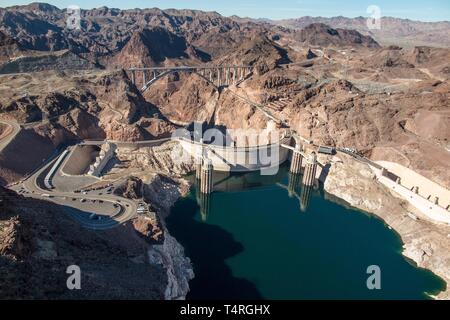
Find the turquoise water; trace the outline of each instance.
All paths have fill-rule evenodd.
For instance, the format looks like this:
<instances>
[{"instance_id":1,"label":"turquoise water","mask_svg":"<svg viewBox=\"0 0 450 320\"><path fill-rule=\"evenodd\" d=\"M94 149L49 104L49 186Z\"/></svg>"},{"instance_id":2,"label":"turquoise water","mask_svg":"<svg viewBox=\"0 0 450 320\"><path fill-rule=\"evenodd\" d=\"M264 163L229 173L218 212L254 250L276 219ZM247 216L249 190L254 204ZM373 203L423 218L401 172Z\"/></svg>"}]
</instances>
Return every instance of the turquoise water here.
<instances>
[{"instance_id":1,"label":"turquoise water","mask_svg":"<svg viewBox=\"0 0 450 320\"><path fill-rule=\"evenodd\" d=\"M265 177L255 173L226 177L215 175L215 192L208 197L197 196L195 184L187 196L176 202L167 221L169 231L185 248L185 252L192 260L196 277L190 283L191 290L187 299L364 299L427 299L427 293L434 294L445 288L445 283L430 272L416 267L401 255L402 246L400 238L378 218L346 207L332 200L321 189L315 190L303 188L298 183L299 178L288 175L286 168L282 168L278 175ZM381 290L367 290L366 281L369 276L366 272L368 265L378 265L381 270Z\"/></svg>"}]
</instances>

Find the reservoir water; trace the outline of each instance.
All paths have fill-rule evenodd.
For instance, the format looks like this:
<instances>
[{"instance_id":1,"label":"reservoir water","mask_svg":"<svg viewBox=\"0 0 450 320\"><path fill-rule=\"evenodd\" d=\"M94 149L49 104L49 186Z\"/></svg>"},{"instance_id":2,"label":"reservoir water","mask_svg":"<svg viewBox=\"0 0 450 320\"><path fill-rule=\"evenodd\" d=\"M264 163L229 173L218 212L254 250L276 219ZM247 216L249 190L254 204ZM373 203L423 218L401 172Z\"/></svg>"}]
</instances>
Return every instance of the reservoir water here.
<instances>
[{"instance_id":1,"label":"reservoir water","mask_svg":"<svg viewBox=\"0 0 450 320\"><path fill-rule=\"evenodd\" d=\"M350 208L327 194L320 188L313 190L300 186L299 177L288 174L286 167L282 167L276 176L262 176L257 172L226 177L215 173L215 192L208 197L197 195L195 183L187 196L178 200L167 220L169 231L184 246L186 255L192 259L195 277L190 283L191 290L187 299L374 299L425 299L445 288L445 283L429 271L417 267L401 255L402 244L398 235L375 216ZM366 284L368 277L367 268L372 265L379 265L381 273L381 290L369 290Z\"/></svg>"}]
</instances>

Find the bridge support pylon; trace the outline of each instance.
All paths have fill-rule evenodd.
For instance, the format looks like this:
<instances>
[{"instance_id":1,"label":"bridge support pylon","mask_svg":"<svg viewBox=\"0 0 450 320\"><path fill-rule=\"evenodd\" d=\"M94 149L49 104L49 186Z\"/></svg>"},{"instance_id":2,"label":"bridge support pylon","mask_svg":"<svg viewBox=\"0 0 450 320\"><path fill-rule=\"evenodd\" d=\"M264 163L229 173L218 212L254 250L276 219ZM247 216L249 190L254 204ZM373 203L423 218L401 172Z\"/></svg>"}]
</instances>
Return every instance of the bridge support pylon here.
<instances>
[{"instance_id":1,"label":"bridge support pylon","mask_svg":"<svg viewBox=\"0 0 450 320\"><path fill-rule=\"evenodd\" d=\"M301 146L300 144L297 144L294 151L293 151L290 168L290 172L294 174L297 174L301 172L302 163Z\"/></svg>"},{"instance_id":2,"label":"bridge support pylon","mask_svg":"<svg viewBox=\"0 0 450 320\"><path fill-rule=\"evenodd\" d=\"M316 171L317 167L317 156L315 152L314 152L308 157L303 176L303 184L306 186L313 186L315 182Z\"/></svg>"}]
</instances>

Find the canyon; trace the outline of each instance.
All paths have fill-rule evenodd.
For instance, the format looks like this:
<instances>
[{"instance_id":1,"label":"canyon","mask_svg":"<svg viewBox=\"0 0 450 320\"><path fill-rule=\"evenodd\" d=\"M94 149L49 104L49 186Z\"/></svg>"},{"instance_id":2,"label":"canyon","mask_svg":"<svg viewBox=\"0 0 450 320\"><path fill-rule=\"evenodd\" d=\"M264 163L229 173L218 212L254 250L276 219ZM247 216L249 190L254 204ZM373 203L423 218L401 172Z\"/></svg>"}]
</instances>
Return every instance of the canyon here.
<instances>
[{"instance_id":1,"label":"canyon","mask_svg":"<svg viewBox=\"0 0 450 320\"><path fill-rule=\"evenodd\" d=\"M65 28L67 11L41 2L28 5L0 8L0 120L19 125L18 131L0 151L0 237L1 269L12 276L3 280L1 296L15 298L120 298L184 299L195 272L182 247L166 228L165 219L176 200L188 192L189 183L182 177L194 169L192 164L174 162L173 154L179 146L171 141L155 146L137 147L132 143L170 138L175 130L195 121L230 129L266 129L268 121L264 114L239 96L254 102L285 122L303 137L319 145L353 148L373 161L392 161L411 169L445 188L450 189L450 47L448 22L430 24L385 18L388 28L378 32L367 32L361 19L330 19L306 18L289 21L260 21L193 10L132 9L122 10L105 7L81 11L81 31ZM119 164L106 174L107 181L120 182L119 196L145 201L155 215L148 219L140 216L104 233L86 230L61 213L58 205L46 200L28 199L7 188L24 180L60 147L89 140L131 143L118 148L116 158ZM344 200L352 206L376 214L399 232L405 244L405 254L422 267L428 268L449 282L447 226L435 226L425 221L415 222L404 214L411 210L373 183L372 174L364 167L347 159L349 166L333 165L324 186L326 191ZM196 74L179 71L162 78L143 92L134 84L126 70L133 67L168 67L188 65L244 65L253 67L251 75L238 85L217 89ZM48 281L37 274L55 262L60 271L70 261L79 259L83 255L92 288L82 293L55 291L65 272ZM417 33L408 31L400 43L398 26L422 31ZM9 136L11 130L0 122L0 139ZM360 200L371 189L374 199ZM107 263L116 266L113 271L102 268ZM448 288L438 298L448 299ZM121 266L126 266L128 271L123 276ZM116 285L112 279L123 277ZM36 269L36 276L27 276Z\"/></svg>"}]
</instances>

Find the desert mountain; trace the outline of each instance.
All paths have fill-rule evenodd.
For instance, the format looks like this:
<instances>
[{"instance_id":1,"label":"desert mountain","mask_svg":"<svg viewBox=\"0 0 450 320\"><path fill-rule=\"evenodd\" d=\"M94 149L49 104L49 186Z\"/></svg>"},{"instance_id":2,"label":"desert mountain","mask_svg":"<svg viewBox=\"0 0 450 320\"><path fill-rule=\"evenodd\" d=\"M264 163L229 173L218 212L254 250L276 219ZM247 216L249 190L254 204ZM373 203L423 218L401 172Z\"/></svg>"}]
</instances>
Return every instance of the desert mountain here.
<instances>
[{"instance_id":1,"label":"desert mountain","mask_svg":"<svg viewBox=\"0 0 450 320\"><path fill-rule=\"evenodd\" d=\"M354 30L340 29L334 29L323 23L313 23L300 30L295 34L295 38L302 43L321 46L352 46L379 47L378 43L368 36L365 36Z\"/></svg>"},{"instance_id":2,"label":"desert mountain","mask_svg":"<svg viewBox=\"0 0 450 320\"><path fill-rule=\"evenodd\" d=\"M224 58L219 60L220 63L227 64L247 65L264 64L273 67L279 64L289 63L291 60L289 55L295 55L294 51L282 47L275 42L262 35L256 35L249 40L243 43L239 46L231 53Z\"/></svg>"},{"instance_id":3,"label":"desert mountain","mask_svg":"<svg viewBox=\"0 0 450 320\"><path fill-rule=\"evenodd\" d=\"M282 45L289 44L300 45L321 44L329 41L333 45L353 45L357 44L369 47L375 47L377 42L352 30L333 29L324 25L314 25L303 31L297 32L278 26L263 22L256 22L224 17L215 12L206 12L191 10L134 9L128 10L111 9L105 7L81 11L81 30L71 30L66 27L67 12L50 5L35 3L25 6L17 6L0 9L0 31L13 38L23 47L30 50L49 51L68 50L102 66L121 64L126 66L143 64L156 65L180 61L191 60L198 63L212 60L221 59L241 49L243 45L251 46L256 37L265 37Z\"/></svg>"},{"instance_id":4,"label":"desert mountain","mask_svg":"<svg viewBox=\"0 0 450 320\"><path fill-rule=\"evenodd\" d=\"M431 22L413 21L413 20L390 17L382 17L380 23L382 29L368 29L367 24L367 18L363 17L349 18L340 16L331 18L306 16L300 18L275 21L269 21L274 24L296 29L302 29L313 23L321 23L326 24L334 28L342 28L355 30L365 35L369 35L375 39L380 45L398 45L406 47L419 46L450 47L450 35L449 31L450 25L450 21Z\"/></svg>"},{"instance_id":5,"label":"desert mountain","mask_svg":"<svg viewBox=\"0 0 450 320\"><path fill-rule=\"evenodd\" d=\"M174 64L178 61L185 60L192 60L198 63L204 62L200 53L192 46L187 43L184 37L175 34L161 27L155 27L150 29L146 28L133 34L131 38L120 52L114 59L117 65L125 67L138 66L157 66Z\"/></svg>"}]
</instances>

